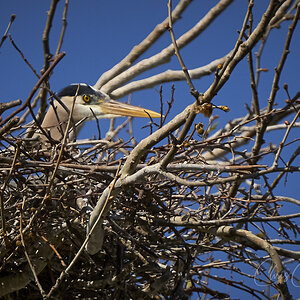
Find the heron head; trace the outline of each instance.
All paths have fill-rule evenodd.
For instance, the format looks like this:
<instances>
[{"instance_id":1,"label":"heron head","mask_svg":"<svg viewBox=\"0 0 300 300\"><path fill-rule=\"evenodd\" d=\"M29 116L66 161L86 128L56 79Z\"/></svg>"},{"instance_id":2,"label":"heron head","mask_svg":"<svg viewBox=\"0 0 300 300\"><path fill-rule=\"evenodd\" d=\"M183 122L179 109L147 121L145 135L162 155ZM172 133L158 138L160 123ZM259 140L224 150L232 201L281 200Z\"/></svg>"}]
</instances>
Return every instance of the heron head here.
<instances>
[{"instance_id":1,"label":"heron head","mask_svg":"<svg viewBox=\"0 0 300 300\"><path fill-rule=\"evenodd\" d=\"M63 136L64 131L66 127L73 104L74 103L73 111L71 116L74 123L83 122L87 120L91 120L96 117L100 119L105 118L112 118L125 116L130 117L134 117L157 118L162 116L160 114L151 110L128 104L113 100L106 94L86 84L71 84L60 91L57 95L61 102L55 100L47 112L42 125L43 129L49 132L52 138L59 141Z\"/></svg>"}]
</instances>

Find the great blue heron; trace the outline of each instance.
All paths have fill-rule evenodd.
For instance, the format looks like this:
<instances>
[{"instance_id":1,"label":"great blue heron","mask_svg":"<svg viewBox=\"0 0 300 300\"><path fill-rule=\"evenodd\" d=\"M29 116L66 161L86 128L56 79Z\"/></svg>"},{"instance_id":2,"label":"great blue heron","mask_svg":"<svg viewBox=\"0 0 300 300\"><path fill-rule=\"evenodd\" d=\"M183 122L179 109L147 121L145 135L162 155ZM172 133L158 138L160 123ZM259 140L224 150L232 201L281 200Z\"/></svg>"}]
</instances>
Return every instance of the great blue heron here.
<instances>
[{"instance_id":1,"label":"great blue heron","mask_svg":"<svg viewBox=\"0 0 300 300\"><path fill-rule=\"evenodd\" d=\"M86 84L71 84L60 91L57 95L61 102L54 100L52 105L48 110L41 126L50 136L53 140L60 141L64 135L72 108L73 102L75 100L72 116L73 128L76 123L76 135L85 121L94 119L95 117L100 118L113 118L122 116L145 117L157 118L161 116L159 113L143 108L113 100L106 94ZM43 140L46 140L45 134L39 133ZM74 133L70 136L74 136Z\"/></svg>"}]
</instances>

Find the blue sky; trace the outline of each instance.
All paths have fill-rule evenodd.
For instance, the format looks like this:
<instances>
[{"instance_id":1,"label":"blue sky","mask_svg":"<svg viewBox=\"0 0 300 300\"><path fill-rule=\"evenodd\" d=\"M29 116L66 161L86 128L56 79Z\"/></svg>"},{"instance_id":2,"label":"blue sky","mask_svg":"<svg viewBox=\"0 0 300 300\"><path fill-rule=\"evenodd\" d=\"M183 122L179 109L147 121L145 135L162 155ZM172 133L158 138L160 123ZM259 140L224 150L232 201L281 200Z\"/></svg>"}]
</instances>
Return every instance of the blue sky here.
<instances>
[{"instance_id":1,"label":"blue sky","mask_svg":"<svg viewBox=\"0 0 300 300\"><path fill-rule=\"evenodd\" d=\"M52 90L57 91L70 83L83 82L93 85L101 74L116 64L158 24L168 16L167 1L157 0L104 1L94 0L72 0L70 4L67 18L68 24L62 49L67 54L56 68L50 82ZM4 33L12 13L17 15L10 31L15 42L36 70L40 71L43 65L42 37L50 1L29 0L25 1L10 0L0 2L0 34ZM187 68L194 68L207 64L212 60L223 56L232 49L238 35L237 31L241 28L248 1L239 1L234 2L207 30L181 52ZM7 39L0 50L0 67L1 91L0 102L7 102L18 98L25 101L37 79ZM216 112L220 117L218 121L220 127L229 120L246 114L245 103L251 104L251 94L249 74L247 61L245 60L237 66L229 80L212 102L217 105L227 105L231 109L230 113ZM266 106L274 74L274 67L278 64L287 32L288 23L283 23L280 30L276 29L272 31L262 57L262 67L270 69L268 73L262 73L259 88L259 97L262 107ZM281 107L287 97L282 87L283 83L288 83L291 97L299 90L299 71L300 27L298 26L292 40L289 56L279 84L280 88L276 101ZM182 19L175 24L174 31L177 37L193 26L217 1L212 0L194 1L184 13ZM159 111L160 103L158 91L160 87L134 93L132 97L133 104ZM193 99L185 82L175 82L175 102L169 120L191 103ZM59 1L50 36L50 51L55 52L61 29L64 1ZM287 185L277 190L278 194L285 194L292 197L298 198L297 175L290 175ZM167 31L153 47L141 59L154 55L172 42ZM167 69L181 69L175 56L168 64L147 72L146 77ZM147 120L134 120L136 134L139 140L148 135L148 129L140 129L147 124ZM257 24L268 1L255 1L254 12L254 23ZM213 80L213 75L194 82L199 92L204 92ZM95 122L91 122L81 133L81 137L90 137L92 131L97 135ZM163 89L163 100L168 102L171 92L171 84L164 84ZM284 132L277 132L270 135L272 141L282 139ZM299 129L292 129L289 141L299 136ZM107 130L108 121L101 121L102 135ZM291 146L283 150L287 155L295 146ZM202 115L198 117L197 122L203 121ZM299 159L293 164L299 166ZM173 1L174 8L178 1ZM127 101L127 97L121 101Z\"/></svg>"}]
</instances>

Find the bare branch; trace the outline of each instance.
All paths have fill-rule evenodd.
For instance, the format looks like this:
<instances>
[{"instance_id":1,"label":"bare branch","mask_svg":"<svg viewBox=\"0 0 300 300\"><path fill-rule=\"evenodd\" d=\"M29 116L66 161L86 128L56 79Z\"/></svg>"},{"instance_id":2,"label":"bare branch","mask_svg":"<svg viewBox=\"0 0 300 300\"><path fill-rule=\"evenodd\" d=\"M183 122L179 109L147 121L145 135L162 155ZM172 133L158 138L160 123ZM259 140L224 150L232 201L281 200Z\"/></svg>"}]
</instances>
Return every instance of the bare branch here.
<instances>
[{"instance_id":1,"label":"bare branch","mask_svg":"<svg viewBox=\"0 0 300 300\"><path fill-rule=\"evenodd\" d=\"M110 70L102 74L98 80L94 87L98 89L102 89L102 86L114 78L118 75L126 70L145 52L155 43L164 32L168 30L168 17L162 23L157 25L153 31L138 45L134 47L128 55L119 63ZM193 0L181 0L176 7L172 13L173 19L175 23L180 18L182 13L188 6Z\"/></svg>"},{"instance_id":2,"label":"bare branch","mask_svg":"<svg viewBox=\"0 0 300 300\"><path fill-rule=\"evenodd\" d=\"M8 25L6 30L4 34L1 39L0 44L0 49L2 45L6 39L11 26L13 22L16 17L16 15L14 14L12 14Z\"/></svg>"},{"instance_id":3,"label":"bare branch","mask_svg":"<svg viewBox=\"0 0 300 300\"><path fill-rule=\"evenodd\" d=\"M181 81L186 80L184 73L180 70L169 70L147 78L131 82L111 92L110 96L114 99L119 99L131 93L139 90L148 89L163 83L170 82ZM199 79L205 76L207 76L213 73L217 70L218 65L223 64L227 58L230 53L225 56L221 58L215 60L204 66L197 68L188 70L191 79Z\"/></svg>"},{"instance_id":4,"label":"bare branch","mask_svg":"<svg viewBox=\"0 0 300 300\"><path fill-rule=\"evenodd\" d=\"M159 53L147 59L141 61L119 75L115 77L106 84L101 86L101 90L109 94L113 91L122 86L127 82L144 72L155 67L165 63L169 61L174 54L174 48L172 43L166 48ZM183 48L203 32L232 2L232 0L222 0L217 4L207 13L194 27L184 34L176 41L179 49ZM97 89L98 87L97 83L96 85Z\"/></svg>"}]
</instances>

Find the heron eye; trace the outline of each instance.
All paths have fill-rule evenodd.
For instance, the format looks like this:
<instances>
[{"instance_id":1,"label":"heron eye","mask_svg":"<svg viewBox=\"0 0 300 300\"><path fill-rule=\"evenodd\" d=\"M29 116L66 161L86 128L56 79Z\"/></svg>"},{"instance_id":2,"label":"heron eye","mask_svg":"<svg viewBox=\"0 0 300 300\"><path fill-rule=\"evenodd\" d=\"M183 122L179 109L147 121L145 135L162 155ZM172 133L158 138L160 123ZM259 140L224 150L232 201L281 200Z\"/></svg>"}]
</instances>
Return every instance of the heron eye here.
<instances>
[{"instance_id":1,"label":"heron eye","mask_svg":"<svg viewBox=\"0 0 300 300\"><path fill-rule=\"evenodd\" d=\"M83 95L83 98L84 102L89 103L90 101L90 96L86 95Z\"/></svg>"}]
</instances>

